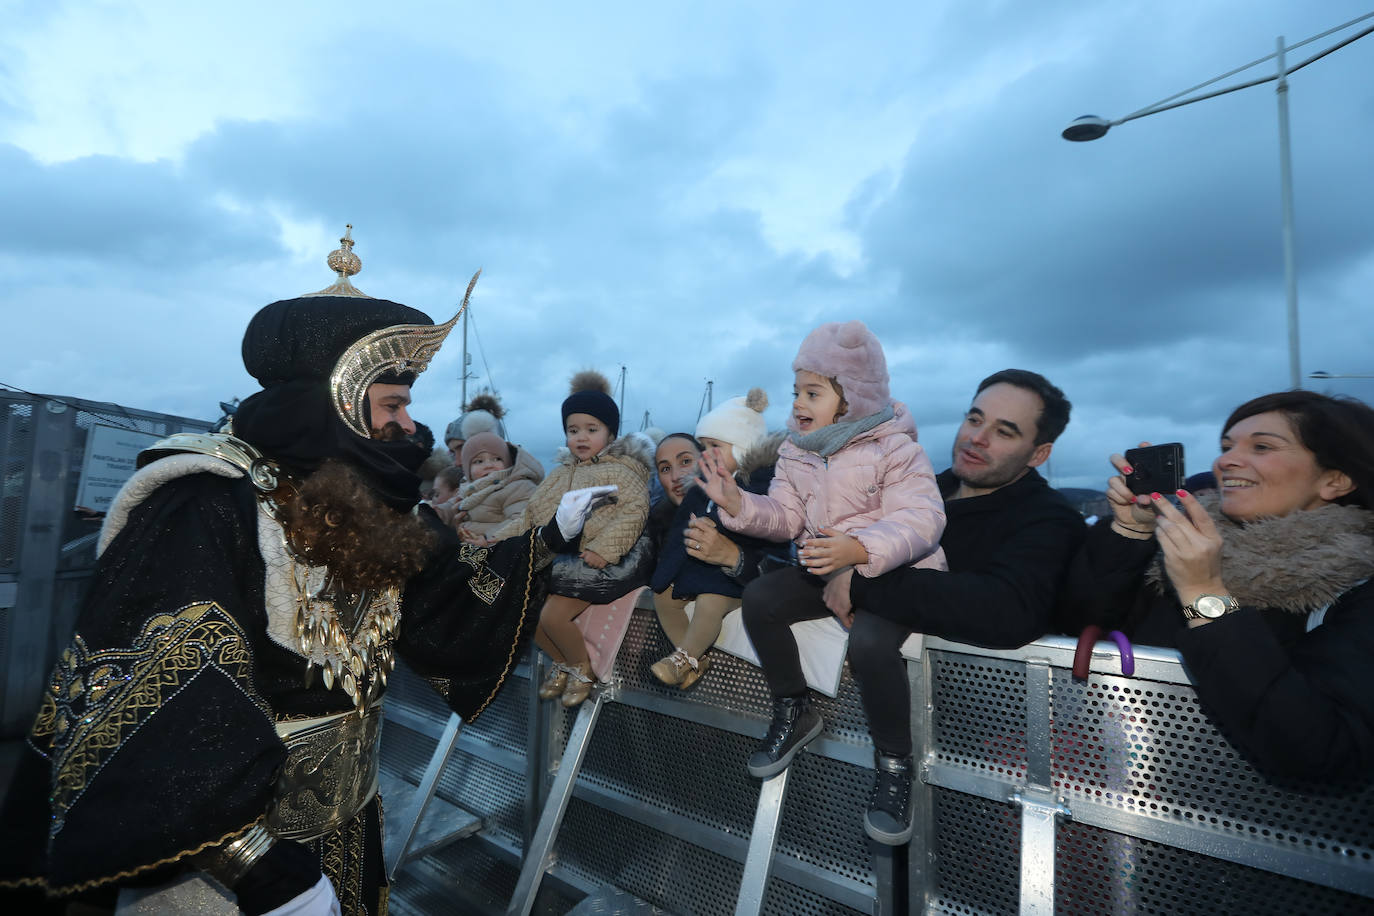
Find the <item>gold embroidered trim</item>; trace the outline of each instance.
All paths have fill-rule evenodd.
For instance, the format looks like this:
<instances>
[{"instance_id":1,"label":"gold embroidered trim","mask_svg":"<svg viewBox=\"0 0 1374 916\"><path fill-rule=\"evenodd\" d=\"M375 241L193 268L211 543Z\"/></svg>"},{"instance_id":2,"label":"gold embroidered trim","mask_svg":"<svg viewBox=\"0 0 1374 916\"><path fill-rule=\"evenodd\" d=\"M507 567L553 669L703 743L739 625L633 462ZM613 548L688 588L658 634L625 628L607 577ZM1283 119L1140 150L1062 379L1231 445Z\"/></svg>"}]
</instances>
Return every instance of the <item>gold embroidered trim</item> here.
<instances>
[{"instance_id":1,"label":"gold embroidered trim","mask_svg":"<svg viewBox=\"0 0 1374 916\"><path fill-rule=\"evenodd\" d=\"M528 609L535 570L535 541L541 536L538 528L529 531L529 546L526 581L517 628L508 653L506 664L493 690L466 721L473 722L492 701L500 690L515 663L515 655L520 642L520 634L523 630Z\"/></svg>"},{"instance_id":2,"label":"gold embroidered trim","mask_svg":"<svg viewBox=\"0 0 1374 916\"><path fill-rule=\"evenodd\" d=\"M257 693L252 680L253 658L247 637L236 621L213 601L190 605L174 613L154 615L146 620L132 647L89 651L79 638L61 655L49 693L56 709L52 805L51 837L62 831L67 811L79 800L93 774L120 749L129 736L160 711L166 701L202 670L211 667L227 675L270 720L271 708Z\"/></svg>"},{"instance_id":3,"label":"gold embroidered trim","mask_svg":"<svg viewBox=\"0 0 1374 916\"><path fill-rule=\"evenodd\" d=\"M370 908L363 898L364 874L366 858L366 825L367 813L365 808L355 817L332 832L320 838L321 870L334 886L342 916L368 916Z\"/></svg>"},{"instance_id":4,"label":"gold embroidered trim","mask_svg":"<svg viewBox=\"0 0 1374 916\"><path fill-rule=\"evenodd\" d=\"M242 827L229 831L222 836L160 860L107 876L67 886L52 888L44 878L26 878L15 881L0 881L0 887L8 888L29 887L45 887L49 896L65 896L81 892L136 876L174 863L226 842L250 829L263 821L260 817Z\"/></svg>"},{"instance_id":5,"label":"gold embroidered trim","mask_svg":"<svg viewBox=\"0 0 1374 916\"><path fill-rule=\"evenodd\" d=\"M475 572L468 582L468 587L479 600L489 606L494 604L505 585L505 580L490 569L488 562L490 548L480 547L465 543L460 547L459 561L469 565Z\"/></svg>"}]
</instances>

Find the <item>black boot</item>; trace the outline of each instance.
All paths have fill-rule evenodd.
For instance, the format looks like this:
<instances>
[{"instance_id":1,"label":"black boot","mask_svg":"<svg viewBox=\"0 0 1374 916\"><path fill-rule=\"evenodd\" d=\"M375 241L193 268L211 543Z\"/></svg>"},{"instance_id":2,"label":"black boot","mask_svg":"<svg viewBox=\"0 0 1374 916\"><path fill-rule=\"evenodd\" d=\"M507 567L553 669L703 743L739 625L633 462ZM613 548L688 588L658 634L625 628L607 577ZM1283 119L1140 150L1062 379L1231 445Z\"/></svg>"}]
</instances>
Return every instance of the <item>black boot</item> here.
<instances>
[{"instance_id":1,"label":"black boot","mask_svg":"<svg viewBox=\"0 0 1374 916\"><path fill-rule=\"evenodd\" d=\"M787 767L800 749L820 734L823 727L823 721L818 713L811 708L808 697L804 694L796 697L774 697L773 717L767 732L761 743L748 760L749 775L759 778L768 778L779 773Z\"/></svg>"},{"instance_id":2,"label":"black boot","mask_svg":"<svg viewBox=\"0 0 1374 916\"><path fill-rule=\"evenodd\" d=\"M889 756L875 750L875 783L865 819L865 831L868 836L880 843L893 846L905 844L910 840L913 830L911 804L911 792L913 761L911 756L899 757Z\"/></svg>"}]
</instances>

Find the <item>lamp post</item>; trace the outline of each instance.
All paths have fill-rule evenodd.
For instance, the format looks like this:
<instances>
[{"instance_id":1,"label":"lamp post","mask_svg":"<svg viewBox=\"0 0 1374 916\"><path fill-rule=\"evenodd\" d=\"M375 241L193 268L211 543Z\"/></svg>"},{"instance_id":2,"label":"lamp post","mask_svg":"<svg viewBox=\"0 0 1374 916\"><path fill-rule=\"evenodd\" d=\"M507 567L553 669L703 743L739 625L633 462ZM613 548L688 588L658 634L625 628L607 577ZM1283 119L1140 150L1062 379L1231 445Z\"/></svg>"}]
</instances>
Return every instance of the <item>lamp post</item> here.
<instances>
[{"instance_id":1,"label":"lamp post","mask_svg":"<svg viewBox=\"0 0 1374 916\"><path fill-rule=\"evenodd\" d=\"M1277 81L1279 132L1283 259L1285 276L1290 384L1295 389L1301 387L1296 263L1293 218L1291 162L1288 105L1288 76L1340 48L1374 31L1373 25L1290 67L1286 66L1286 53L1374 17L1374 13L1370 13L1285 48L1283 36L1278 38L1276 52L1240 67L1118 119L1110 120L1088 114L1072 121L1062 132L1062 137L1068 141L1083 142L1101 138L1113 127L1126 122L1271 81ZM1194 95L1205 88L1269 60L1277 60L1276 74Z\"/></svg>"}]
</instances>

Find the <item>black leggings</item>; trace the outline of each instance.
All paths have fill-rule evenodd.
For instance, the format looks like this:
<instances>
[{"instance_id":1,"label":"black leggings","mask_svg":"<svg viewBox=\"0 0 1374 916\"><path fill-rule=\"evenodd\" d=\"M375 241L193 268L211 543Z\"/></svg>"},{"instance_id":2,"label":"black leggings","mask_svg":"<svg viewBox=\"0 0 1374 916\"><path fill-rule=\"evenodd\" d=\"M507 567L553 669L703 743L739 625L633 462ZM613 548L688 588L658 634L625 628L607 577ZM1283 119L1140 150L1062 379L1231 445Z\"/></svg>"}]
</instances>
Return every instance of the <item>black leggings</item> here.
<instances>
[{"instance_id":1,"label":"black leggings","mask_svg":"<svg viewBox=\"0 0 1374 916\"><path fill-rule=\"evenodd\" d=\"M763 575L745 587L742 616L772 694L776 697L799 696L807 690L791 623L831 616L822 598L822 580L796 566ZM862 610L856 612L848 643L848 657L851 673L857 682L874 744L884 754L903 757L911 753L909 682L899 648L912 631Z\"/></svg>"}]
</instances>

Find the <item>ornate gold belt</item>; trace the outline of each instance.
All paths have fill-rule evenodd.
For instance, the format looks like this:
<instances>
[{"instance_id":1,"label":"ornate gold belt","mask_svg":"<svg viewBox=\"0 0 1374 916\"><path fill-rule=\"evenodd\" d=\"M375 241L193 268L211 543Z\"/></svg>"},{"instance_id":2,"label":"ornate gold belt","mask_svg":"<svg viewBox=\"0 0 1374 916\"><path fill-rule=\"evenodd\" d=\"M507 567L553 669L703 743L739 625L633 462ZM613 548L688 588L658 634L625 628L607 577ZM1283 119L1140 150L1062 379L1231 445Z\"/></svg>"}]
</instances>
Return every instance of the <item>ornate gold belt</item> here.
<instances>
[{"instance_id":1,"label":"ornate gold belt","mask_svg":"<svg viewBox=\"0 0 1374 916\"><path fill-rule=\"evenodd\" d=\"M289 752L278 781L276 795L267 812L265 825L274 836L295 840L311 840L331 832L358 814L377 792L381 719L381 704L373 704L361 718L353 711L304 720L278 722L276 727Z\"/></svg>"}]
</instances>

